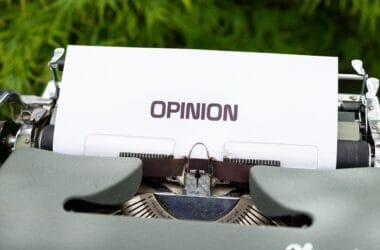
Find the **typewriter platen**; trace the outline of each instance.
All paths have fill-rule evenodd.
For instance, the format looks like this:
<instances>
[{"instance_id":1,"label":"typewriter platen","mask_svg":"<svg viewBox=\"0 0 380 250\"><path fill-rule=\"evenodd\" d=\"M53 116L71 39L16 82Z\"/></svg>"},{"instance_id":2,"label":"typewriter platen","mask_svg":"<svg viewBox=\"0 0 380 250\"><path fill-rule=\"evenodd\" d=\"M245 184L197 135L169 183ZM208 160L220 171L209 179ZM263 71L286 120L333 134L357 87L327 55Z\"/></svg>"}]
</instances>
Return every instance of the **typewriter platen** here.
<instances>
[{"instance_id":1,"label":"typewriter platen","mask_svg":"<svg viewBox=\"0 0 380 250\"><path fill-rule=\"evenodd\" d=\"M280 167L282 162L252 159L230 159L226 158L222 161L216 161L209 156L207 146L200 142L195 144L192 148L200 148L205 151L206 159L193 159L190 151L188 156L182 159L175 159L167 155L148 154L121 152L119 157L128 157L139 158L143 161L143 179L135 195L121 204L101 204L83 199L72 199L66 200L63 206L66 211L82 213L102 214L143 218L159 218L175 220L188 220L231 223L252 226L263 225L279 227L309 227L312 223L312 217L303 212L279 217L275 212L261 211L257 208L250 195L249 174L250 169L256 165L263 166ZM361 92L357 94L340 94L337 103L338 114L337 169L348 168L375 168L380 166L380 108L377 96L379 85L379 80L368 76L363 67L363 63L359 60L353 60L352 65L355 72L351 74L339 74L339 80L357 82L361 87ZM1 162L4 162L12 152L25 148L34 148L51 151L53 147L56 104L59 97L59 75L64 67L64 49L56 49L52 58L48 65L53 74L53 80L49 82L42 96L31 96L21 95L11 90L1 91L0 100L1 105L9 105L12 111L13 120L5 120L1 122L0 135Z\"/></svg>"}]
</instances>

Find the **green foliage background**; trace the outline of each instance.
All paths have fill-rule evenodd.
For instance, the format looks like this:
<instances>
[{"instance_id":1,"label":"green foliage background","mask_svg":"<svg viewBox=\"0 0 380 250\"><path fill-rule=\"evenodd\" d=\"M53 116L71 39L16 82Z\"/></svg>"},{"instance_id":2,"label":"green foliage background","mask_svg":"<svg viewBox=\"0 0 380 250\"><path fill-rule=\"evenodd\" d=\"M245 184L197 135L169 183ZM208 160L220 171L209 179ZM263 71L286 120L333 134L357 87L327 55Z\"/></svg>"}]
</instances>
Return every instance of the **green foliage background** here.
<instances>
[{"instance_id":1,"label":"green foliage background","mask_svg":"<svg viewBox=\"0 0 380 250\"><path fill-rule=\"evenodd\" d=\"M380 42L378 34L380 11L380 0L307 0L303 1L291 0L287 1L277 0L262 1L244 0L237 1L211 0L97 0L59 0L55 1L45 0L0 0L0 89L15 89L23 93L39 93L50 78L47 63L55 47L64 47L68 44L83 44L152 47L194 48L307 54L339 56L341 71L349 71L350 59L361 58L365 60L365 65L370 74L380 76Z\"/></svg>"}]
</instances>

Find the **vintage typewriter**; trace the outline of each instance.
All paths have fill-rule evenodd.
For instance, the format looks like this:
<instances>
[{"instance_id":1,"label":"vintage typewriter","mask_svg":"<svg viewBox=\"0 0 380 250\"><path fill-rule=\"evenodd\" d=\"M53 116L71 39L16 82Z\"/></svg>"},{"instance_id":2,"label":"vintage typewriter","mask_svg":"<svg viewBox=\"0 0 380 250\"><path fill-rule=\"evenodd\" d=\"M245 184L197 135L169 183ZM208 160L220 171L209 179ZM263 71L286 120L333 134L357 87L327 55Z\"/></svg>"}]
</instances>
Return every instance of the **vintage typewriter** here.
<instances>
[{"instance_id":1,"label":"vintage typewriter","mask_svg":"<svg viewBox=\"0 0 380 250\"><path fill-rule=\"evenodd\" d=\"M48 65L53 77L41 96L21 95L12 90L1 90L0 101L3 108L10 107L12 118L0 122L0 153L2 165L0 172L0 249L121 249L125 248L148 249L228 249L377 249L380 244L380 200L378 196L380 188L380 125L380 108L377 96L380 80L368 76L361 60L352 60L354 74L338 74L341 84L346 81L355 82L362 89L356 94L340 93L337 102L338 116L337 169L327 171L281 168L281 161L269 160L226 158L218 161L210 157L207 146L201 142L194 144L187 157L175 160L171 155L127 152L121 152L118 158L61 155L53 152L55 117L60 87L60 73L65 69L64 49L56 49ZM193 159L192 152L196 148L204 150L206 159Z\"/></svg>"}]
</instances>

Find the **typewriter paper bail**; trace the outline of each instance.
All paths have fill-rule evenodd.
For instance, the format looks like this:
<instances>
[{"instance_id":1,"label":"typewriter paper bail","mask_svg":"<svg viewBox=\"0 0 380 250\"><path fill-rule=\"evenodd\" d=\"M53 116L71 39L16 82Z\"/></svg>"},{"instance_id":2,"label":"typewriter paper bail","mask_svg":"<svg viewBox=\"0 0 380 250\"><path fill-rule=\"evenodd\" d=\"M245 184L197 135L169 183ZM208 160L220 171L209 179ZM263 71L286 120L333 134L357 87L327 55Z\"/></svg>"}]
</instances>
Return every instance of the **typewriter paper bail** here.
<instances>
[{"instance_id":1,"label":"typewriter paper bail","mask_svg":"<svg viewBox=\"0 0 380 250\"><path fill-rule=\"evenodd\" d=\"M130 48L86 46L68 46L56 118L53 150L60 153L80 155L117 156L122 152L161 154L173 155L176 159L185 156L196 142L203 142L207 147L211 156L219 160L226 158L237 158L280 161L283 167L330 169L336 167L337 140L338 59L334 57L329 57L241 52L176 49ZM192 154L196 157L204 157L203 151Z\"/></svg>"}]
</instances>

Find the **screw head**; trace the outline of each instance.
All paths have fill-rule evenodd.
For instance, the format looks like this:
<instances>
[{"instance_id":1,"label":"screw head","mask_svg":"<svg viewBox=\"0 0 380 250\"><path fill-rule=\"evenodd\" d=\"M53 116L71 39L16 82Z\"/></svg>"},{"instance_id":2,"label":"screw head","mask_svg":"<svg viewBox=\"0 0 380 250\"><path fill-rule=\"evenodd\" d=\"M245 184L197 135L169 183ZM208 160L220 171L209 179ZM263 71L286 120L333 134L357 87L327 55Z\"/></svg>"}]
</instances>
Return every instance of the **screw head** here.
<instances>
[{"instance_id":1,"label":"screw head","mask_svg":"<svg viewBox=\"0 0 380 250\"><path fill-rule=\"evenodd\" d=\"M355 101L359 98L356 96L349 96L349 100L350 99L354 101Z\"/></svg>"}]
</instances>

